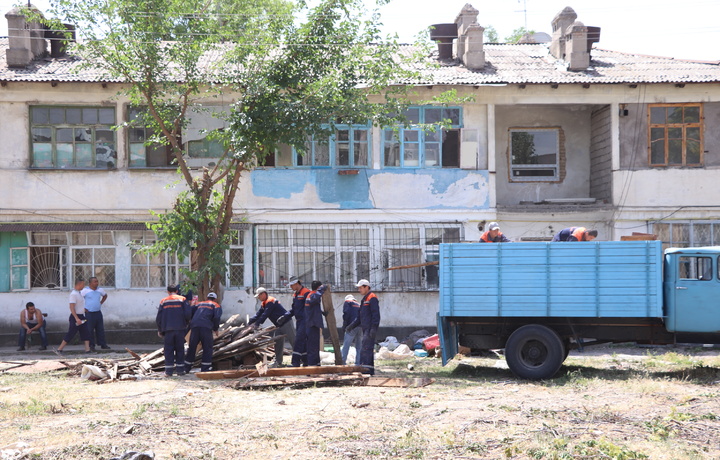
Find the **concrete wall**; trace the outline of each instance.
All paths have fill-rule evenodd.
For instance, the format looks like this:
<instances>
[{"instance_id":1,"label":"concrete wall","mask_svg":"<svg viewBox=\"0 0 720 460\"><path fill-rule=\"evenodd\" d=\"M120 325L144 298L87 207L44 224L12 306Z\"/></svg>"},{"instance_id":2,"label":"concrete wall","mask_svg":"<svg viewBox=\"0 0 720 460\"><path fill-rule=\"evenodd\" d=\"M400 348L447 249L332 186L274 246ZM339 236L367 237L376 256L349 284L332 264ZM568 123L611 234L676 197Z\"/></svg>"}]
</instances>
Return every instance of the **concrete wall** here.
<instances>
[{"instance_id":1,"label":"concrete wall","mask_svg":"<svg viewBox=\"0 0 720 460\"><path fill-rule=\"evenodd\" d=\"M648 142L648 127L647 104L627 104L628 115L620 118L620 165L622 169L638 170L643 169L651 169L649 165ZM704 168L710 168L720 167L720 132L717 128L720 124L720 102L704 102L703 107L704 118L703 123L703 129ZM683 102L696 102L691 99ZM654 167L655 170L662 169ZM670 169L678 169L674 167Z\"/></svg>"},{"instance_id":2,"label":"concrete wall","mask_svg":"<svg viewBox=\"0 0 720 460\"><path fill-rule=\"evenodd\" d=\"M612 163L611 122L610 107L606 106L592 112L591 119L591 133L590 156L591 163L590 172L590 197L609 202L612 200Z\"/></svg>"},{"instance_id":3,"label":"concrete wall","mask_svg":"<svg viewBox=\"0 0 720 460\"><path fill-rule=\"evenodd\" d=\"M158 343L154 321L159 301L167 294L163 289L140 290L131 289L107 289L108 299L103 306L103 314L110 345L125 343ZM47 327L51 344L59 344L68 327L69 308L68 291L46 290L35 290L31 292L0 294L3 304L0 314L0 346L8 346L17 342L20 312L28 301L32 301L43 313L47 313ZM378 292L381 310L381 329L386 332L396 328L403 331L435 327L438 308L438 292L396 292L390 293ZM224 320L235 314L252 316L259 306L254 297L245 289L225 290L222 301ZM344 297L350 293L358 296L357 292L333 292L337 325L342 326L342 305ZM292 302L290 289L285 293L272 293L288 310Z\"/></svg>"},{"instance_id":4,"label":"concrete wall","mask_svg":"<svg viewBox=\"0 0 720 460\"><path fill-rule=\"evenodd\" d=\"M496 106L496 123L495 127L496 143L496 196L498 205L513 205L523 201L540 201L551 198L589 198L591 118L593 106L575 105L552 106L546 105L516 105L514 106ZM564 133L565 165L565 175L561 182L510 182L509 177L509 139L508 128L531 128L554 127L559 126Z\"/></svg>"},{"instance_id":5,"label":"concrete wall","mask_svg":"<svg viewBox=\"0 0 720 460\"><path fill-rule=\"evenodd\" d=\"M720 165L720 130L720 90L717 85L686 85L683 89L668 85L590 85L567 85L487 86L457 88L459 97L472 96L476 102L464 104L460 169L389 170L381 167L379 130L373 130L373 166L354 175L342 176L335 170L260 169L244 175L236 202L236 211L251 223L331 222L462 222L466 240L477 241L481 233L478 226L497 219L509 238L550 236L563 227L581 225L598 228L603 241L634 231L644 231L646 219L659 219L674 212L673 217L717 219L715 166ZM148 209L167 209L179 189L166 186L179 178L172 170L128 169L125 135L117 134L118 169L113 171L29 171L28 104L78 104L116 106L116 120L123 119L124 101L117 99L117 85L71 83L10 83L0 89L0 194L0 221L17 222L110 221L140 221L149 218ZM704 101L706 167L695 169L647 170L646 102L687 102ZM561 126L565 135L566 175L561 183L510 183L508 179L508 127ZM135 330L155 342L153 319L157 302L164 296L163 290L117 289L110 290L110 299L105 311L109 330L123 332ZM67 329L67 291L36 290L22 293L0 293L0 332L15 340L19 311L30 299L49 315L50 329L59 335ZM383 318L381 325L402 328L433 327L437 308L437 292L379 292ZM551 198L603 197L607 194L607 118L615 121L609 134L612 162L623 169L645 169L632 173L619 169L612 173L613 202L624 207L617 213L605 208L574 210L562 207L520 211L507 209L520 202ZM244 289L225 291L223 302L226 317L233 313L252 314L256 300ZM428 100L444 89L438 86L417 87L417 100ZM628 104L630 115L617 120L617 104ZM677 209L689 205L708 206L704 209ZM289 293L278 296L289 307ZM250 257L247 272L251 282Z\"/></svg>"}]
</instances>

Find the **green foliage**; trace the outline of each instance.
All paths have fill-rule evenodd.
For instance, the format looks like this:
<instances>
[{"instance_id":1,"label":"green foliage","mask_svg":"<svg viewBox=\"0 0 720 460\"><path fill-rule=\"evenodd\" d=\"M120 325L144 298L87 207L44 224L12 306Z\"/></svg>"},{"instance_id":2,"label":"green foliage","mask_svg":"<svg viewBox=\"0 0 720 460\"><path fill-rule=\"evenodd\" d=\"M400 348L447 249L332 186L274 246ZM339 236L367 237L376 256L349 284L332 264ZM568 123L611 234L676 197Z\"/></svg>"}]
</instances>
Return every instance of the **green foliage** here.
<instances>
[{"instance_id":1,"label":"green foliage","mask_svg":"<svg viewBox=\"0 0 720 460\"><path fill-rule=\"evenodd\" d=\"M527 29L524 27L519 27L514 29L510 35L505 37L505 43L516 43L526 34L534 34L535 31Z\"/></svg>"},{"instance_id":2,"label":"green foliage","mask_svg":"<svg viewBox=\"0 0 720 460\"><path fill-rule=\"evenodd\" d=\"M485 27L484 34L484 41L487 43L499 43L499 37L497 31L492 25L489 25Z\"/></svg>"},{"instance_id":3,"label":"green foliage","mask_svg":"<svg viewBox=\"0 0 720 460\"><path fill-rule=\"evenodd\" d=\"M402 120L407 89L395 82L411 79L415 74L405 63L396 40L381 37L378 11L365 11L363 0L321 0L311 8L302 0L101 0L52 0L56 17L77 25L80 38L73 53L83 56L84 65L99 72L104 80L125 82L119 95L141 110L134 123L151 129L155 134L145 143L169 145L186 187L170 211L155 214L158 221L150 227L158 235L158 243L148 251L187 253L193 250L193 274L189 276L204 297L208 289L216 289L226 269L224 256L236 204L235 197L241 173L261 163L283 143L303 152L308 136L327 139L338 123L369 122L383 126ZM215 115L223 119L225 127L209 135L224 146L224 153L212 167L197 174L188 167L181 138L193 113L209 113L212 102L226 108Z\"/></svg>"}]
</instances>

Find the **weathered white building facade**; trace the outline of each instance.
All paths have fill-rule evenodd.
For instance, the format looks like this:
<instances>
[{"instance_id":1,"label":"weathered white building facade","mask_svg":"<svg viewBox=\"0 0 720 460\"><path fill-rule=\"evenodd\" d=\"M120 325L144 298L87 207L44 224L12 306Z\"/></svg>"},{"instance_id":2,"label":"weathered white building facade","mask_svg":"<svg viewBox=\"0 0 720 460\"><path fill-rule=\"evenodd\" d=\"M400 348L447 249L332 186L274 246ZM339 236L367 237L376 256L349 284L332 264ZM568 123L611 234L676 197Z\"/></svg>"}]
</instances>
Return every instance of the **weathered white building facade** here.
<instances>
[{"instance_id":1,"label":"weathered white building facade","mask_svg":"<svg viewBox=\"0 0 720 460\"><path fill-rule=\"evenodd\" d=\"M325 145L316 142L305 157L283 148L268 164L244 175L234 206L246 222L236 226L237 238L228 255L230 267L222 302L225 314L252 314L256 307L250 289L263 284L289 307L291 295L284 282L292 275L329 282L343 297L359 278L369 278L380 297L384 326L401 336L405 330L433 327L437 310L437 267L430 266L393 270L387 268L436 261L439 242L477 241L488 222L499 221L505 235L517 241L549 238L564 226L579 225L599 229L600 239L613 240L635 232L655 232L672 246L720 244L719 176L720 148L720 64L635 55L590 48L600 31L580 24L571 10L566 9L554 19L551 43L484 44L477 11L467 5L442 38L448 45L438 67L428 66L421 81L414 82L418 102L451 88L474 101L451 107L416 106L409 115L421 124L447 119L452 123L432 133L409 127L395 132L361 124L344 127ZM155 308L167 284L176 282L182 263L173 256L147 258L135 249L154 236L144 228L151 211L169 208L178 189L170 186L177 178L166 151L146 146L143 127L113 127L132 118L132 107L116 96L121 83L105 81L89 70L76 71L79 61L71 56L46 57L43 37L29 34L0 39L0 327L4 343L15 339L19 311L30 300L48 314L50 333L66 331L68 287L75 276L97 276L110 295L104 309L106 328L115 340L153 340ZM183 136L191 164L199 167L213 162L214 149L203 130L219 127L217 118L197 114ZM7 14L13 31L22 18Z\"/></svg>"}]
</instances>

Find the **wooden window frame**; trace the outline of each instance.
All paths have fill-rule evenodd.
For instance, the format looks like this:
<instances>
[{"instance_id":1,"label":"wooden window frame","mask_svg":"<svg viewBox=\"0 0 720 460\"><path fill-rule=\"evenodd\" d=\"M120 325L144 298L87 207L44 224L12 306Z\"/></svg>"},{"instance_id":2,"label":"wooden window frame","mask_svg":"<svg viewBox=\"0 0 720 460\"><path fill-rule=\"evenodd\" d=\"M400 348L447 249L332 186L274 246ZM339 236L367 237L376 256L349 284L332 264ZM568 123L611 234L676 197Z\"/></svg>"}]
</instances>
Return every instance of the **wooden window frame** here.
<instances>
[{"instance_id":1,"label":"wooden window frame","mask_svg":"<svg viewBox=\"0 0 720 460\"><path fill-rule=\"evenodd\" d=\"M657 104L648 104L647 109L647 120L648 126L647 135L648 165L651 167L702 167L704 164L704 132L703 128L704 116L704 108L702 103L659 103ZM651 115L653 107L695 107L699 108L699 117L697 123L652 123ZM682 164L669 164L669 143L667 130L670 128L678 128L682 129ZM665 131L664 144L665 142L664 163L652 163L652 132L653 128L664 128ZM686 128L699 128L699 162L687 164L687 139Z\"/></svg>"}]
</instances>

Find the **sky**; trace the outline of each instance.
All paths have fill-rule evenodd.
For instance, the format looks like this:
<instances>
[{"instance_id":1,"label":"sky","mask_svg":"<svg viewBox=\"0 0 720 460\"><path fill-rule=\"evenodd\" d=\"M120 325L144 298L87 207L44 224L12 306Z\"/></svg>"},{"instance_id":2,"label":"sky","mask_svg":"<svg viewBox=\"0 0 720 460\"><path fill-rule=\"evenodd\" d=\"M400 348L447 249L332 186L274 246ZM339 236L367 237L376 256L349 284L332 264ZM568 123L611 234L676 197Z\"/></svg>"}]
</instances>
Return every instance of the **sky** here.
<instances>
[{"instance_id":1,"label":"sky","mask_svg":"<svg viewBox=\"0 0 720 460\"><path fill-rule=\"evenodd\" d=\"M380 9L384 33L397 34L402 42L412 42L417 33L431 24L453 22L464 5L469 2L480 11L478 21L483 27L492 26L496 29L501 40L515 29L527 25L527 29L552 34L551 23L554 16L566 6L572 7L585 25L601 27L601 38L596 47L610 50L696 60L720 61L720 0L543 0L392 0ZM0 10L4 15L17 0L0 0ZM7 21L0 16L0 36L7 36ZM44 11L48 8L48 0L33 0L34 4ZM374 0L365 0L369 8L374 4Z\"/></svg>"}]
</instances>

